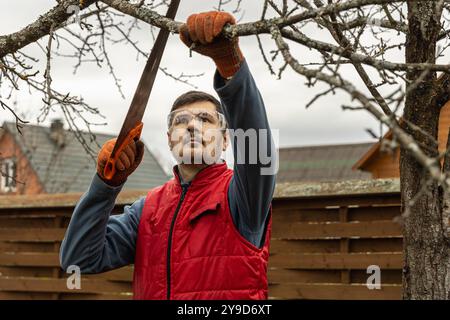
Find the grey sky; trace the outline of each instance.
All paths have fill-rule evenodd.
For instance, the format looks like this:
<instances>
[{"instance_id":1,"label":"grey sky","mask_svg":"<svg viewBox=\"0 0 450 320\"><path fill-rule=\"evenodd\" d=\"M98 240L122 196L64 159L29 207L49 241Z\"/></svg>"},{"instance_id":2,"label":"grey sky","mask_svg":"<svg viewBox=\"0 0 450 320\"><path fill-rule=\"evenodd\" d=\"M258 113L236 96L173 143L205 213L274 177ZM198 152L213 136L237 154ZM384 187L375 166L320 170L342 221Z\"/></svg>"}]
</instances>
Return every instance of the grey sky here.
<instances>
[{"instance_id":1,"label":"grey sky","mask_svg":"<svg viewBox=\"0 0 450 320\"><path fill-rule=\"evenodd\" d=\"M279 146L294 146L374 141L365 131L366 127L378 132L378 123L371 115L364 111L342 111L340 104L351 104L347 95L341 93L322 98L307 110L304 105L325 86L319 84L314 88L308 88L305 84L306 80L288 69L280 80L270 74L257 47L256 37L240 38L241 48L245 56L265 102L271 128L279 130ZM106 67L99 69L95 64L84 64L74 76L72 70L76 61L66 58L53 58L52 63L52 75L54 87L83 97L88 103L99 108L106 117L107 125L97 128L99 132L118 134L123 120L128 108L145 62L141 57L137 62L135 49L123 44L109 46L115 70L120 78L126 100L122 99ZM144 119L143 139L148 147L168 161L172 158L167 147L166 128L166 116L174 99L179 95L192 88L165 76L159 72ZM212 80L215 69L212 60L194 53L190 59L188 50L179 40L177 34L169 37L161 65L173 74L188 73L194 74L204 72L205 76L191 80L199 89L213 93ZM16 1L0 0L0 34L6 34L19 30L52 7L57 2L46 0L20 0ZM15 96L18 109L25 111L26 119L34 123L42 103L42 96L37 94L30 95L23 85L23 90ZM176 20L184 22L190 13L212 10L218 1L182 1ZM256 21L261 14L260 1L243 1L244 16L241 22ZM139 39L139 45L148 53L152 43L148 25L141 24L141 30L135 34L135 39ZM299 61L313 61L317 55L307 48L291 44L291 51ZM35 45L30 45L26 51L40 56L38 67L42 75L45 69L45 56ZM263 36L266 52L275 48L269 36ZM0 109L0 122L14 119L8 112ZM317 30L305 28L304 32L317 39L319 35ZM49 116L48 120L61 116L60 111L56 110ZM354 72L348 71L344 75L351 80L355 78ZM78 26L74 25L72 30L79 31ZM324 35L320 35L320 40L327 40ZM45 46L46 38L40 41ZM276 65L282 65L279 59ZM98 122L105 121L97 118Z\"/></svg>"}]
</instances>

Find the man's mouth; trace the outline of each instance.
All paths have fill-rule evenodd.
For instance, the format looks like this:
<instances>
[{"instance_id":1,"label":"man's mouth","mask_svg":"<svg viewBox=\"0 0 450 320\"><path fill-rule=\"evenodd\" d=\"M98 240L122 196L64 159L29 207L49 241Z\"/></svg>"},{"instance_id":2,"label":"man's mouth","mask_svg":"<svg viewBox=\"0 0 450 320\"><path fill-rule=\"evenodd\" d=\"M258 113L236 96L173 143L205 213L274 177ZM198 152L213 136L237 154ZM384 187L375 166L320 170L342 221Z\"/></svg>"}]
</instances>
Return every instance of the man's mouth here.
<instances>
[{"instance_id":1,"label":"man's mouth","mask_svg":"<svg viewBox=\"0 0 450 320\"><path fill-rule=\"evenodd\" d=\"M192 147L198 146L202 146L202 142L201 144L200 142L193 140L192 139L190 143Z\"/></svg>"},{"instance_id":2,"label":"man's mouth","mask_svg":"<svg viewBox=\"0 0 450 320\"><path fill-rule=\"evenodd\" d=\"M187 144L188 144L193 147L194 146L200 145L201 146L203 145L202 140L198 139L195 139L193 138L188 140L184 143Z\"/></svg>"}]
</instances>

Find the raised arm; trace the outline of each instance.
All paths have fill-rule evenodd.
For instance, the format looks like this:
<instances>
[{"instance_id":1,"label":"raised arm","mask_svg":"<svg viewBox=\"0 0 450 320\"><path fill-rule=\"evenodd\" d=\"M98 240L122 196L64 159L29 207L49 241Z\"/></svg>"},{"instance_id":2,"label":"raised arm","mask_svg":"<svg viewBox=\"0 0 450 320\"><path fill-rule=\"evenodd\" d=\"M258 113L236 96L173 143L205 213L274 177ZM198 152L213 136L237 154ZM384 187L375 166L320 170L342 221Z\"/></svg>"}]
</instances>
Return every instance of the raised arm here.
<instances>
[{"instance_id":1,"label":"raised arm","mask_svg":"<svg viewBox=\"0 0 450 320\"><path fill-rule=\"evenodd\" d=\"M276 158L276 152L262 97L251 74L246 61L243 61L239 70L230 81L225 81L217 72L214 81L214 86L224 107L225 114L230 130L230 135L234 158L234 173L228 193L230 208L235 224L242 235L253 244L258 247L262 246L264 231L275 186Z\"/></svg>"},{"instance_id":2,"label":"raised arm","mask_svg":"<svg viewBox=\"0 0 450 320\"><path fill-rule=\"evenodd\" d=\"M275 169L277 165L276 153L262 98L259 92L238 44L238 38L227 39L220 35L225 24L236 24L233 16L225 12L213 11L190 15L186 24L180 30L180 38L189 47L201 54L209 57L215 62L217 69L214 82L214 86L222 102L229 127L232 131L231 138L235 158L234 173L229 190L229 198L230 208L235 224L242 235L255 246L260 247L275 185ZM243 137L252 137L248 139Z\"/></svg>"}]
</instances>

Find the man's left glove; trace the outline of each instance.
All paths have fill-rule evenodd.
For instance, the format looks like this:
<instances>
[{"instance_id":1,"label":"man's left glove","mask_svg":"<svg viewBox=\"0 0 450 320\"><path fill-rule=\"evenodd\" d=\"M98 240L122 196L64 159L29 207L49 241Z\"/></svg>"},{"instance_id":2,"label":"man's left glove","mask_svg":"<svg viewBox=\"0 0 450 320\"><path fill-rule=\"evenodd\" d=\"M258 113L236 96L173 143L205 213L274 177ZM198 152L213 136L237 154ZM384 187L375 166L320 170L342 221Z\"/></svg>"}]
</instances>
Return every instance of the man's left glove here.
<instances>
[{"instance_id":1,"label":"man's left glove","mask_svg":"<svg viewBox=\"0 0 450 320\"><path fill-rule=\"evenodd\" d=\"M221 35L223 27L227 24L236 24L235 18L227 12L213 11L201 13L190 15L187 20L187 23L180 28L180 39L190 48L194 42L193 50L203 55L211 57L214 61L221 76L227 79L233 76L239 69L244 58L238 43L238 36L231 40L227 39Z\"/></svg>"},{"instance_id":2,"label":"man's left glove","mask_svg":"<svg viewBox=\"0 0 450 320\"><path fill-rule=\"evenodd\" d=\"M101 179L107 184L113 186L118 186L125 182L127 178L138 166L142 160L144 152L144 144L139 140L136 142L133 141L125 147L119 156L118 160L116 163L116 172L111 180L107 180L103 175L105 165L110 156L115 144L116 138L109 140L104 144L99 152L97 160L97 172Z\"/></svg>"}]
</instances>

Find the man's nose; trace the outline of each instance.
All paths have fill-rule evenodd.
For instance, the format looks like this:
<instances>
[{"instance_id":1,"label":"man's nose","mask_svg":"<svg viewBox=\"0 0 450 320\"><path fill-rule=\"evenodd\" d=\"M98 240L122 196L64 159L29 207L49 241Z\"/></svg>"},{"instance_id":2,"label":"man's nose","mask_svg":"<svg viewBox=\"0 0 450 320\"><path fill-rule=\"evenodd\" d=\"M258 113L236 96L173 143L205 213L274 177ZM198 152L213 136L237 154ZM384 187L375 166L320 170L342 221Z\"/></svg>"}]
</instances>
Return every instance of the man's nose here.
<instances>
[{"instance_id":1,"label":"man's nose","mask_svg":"<svg viewBox=\"0 0 450 320\"><path fill-rule=\"evenodd\" d=\"M192 117L188 123L187 130L190 132L194 132L195 130L200 131L201 131L201 125L199 121L197 121L196 117Z\"/></svg>"}]
</instances>

